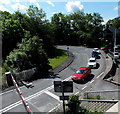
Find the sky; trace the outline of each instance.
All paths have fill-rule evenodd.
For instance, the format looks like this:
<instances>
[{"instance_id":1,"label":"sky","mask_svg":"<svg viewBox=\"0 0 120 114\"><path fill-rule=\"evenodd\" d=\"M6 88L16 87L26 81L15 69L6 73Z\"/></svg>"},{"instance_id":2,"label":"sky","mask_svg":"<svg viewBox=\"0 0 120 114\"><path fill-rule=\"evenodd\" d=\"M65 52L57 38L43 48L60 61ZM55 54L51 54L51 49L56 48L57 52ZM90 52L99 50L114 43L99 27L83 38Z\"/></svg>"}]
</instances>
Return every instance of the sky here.
<instances>
[{"instance_id":1,"label":"sky","mask_svg":"<svg viewBox=\"0 0 120 114\"><path fill-rule=\"evenodd\" d=\"M118 6L118 4L119 0L0 0L0 10L3 11L7 11L11 13L13 13L18 10L23 13L27 12L26 11L29 7L29 5L33 5L38 7L39 9L41 8L45 11L47 18L48 19L50 20L53 15L53 14L58 13L69 14L73 12L78 10L82 11L86 13L98 13L103 17L104 21L105 24L109 19L114 19L112 18L118 17L118 10L120 10L120 6Z\"/></svg>"}]
</instances>

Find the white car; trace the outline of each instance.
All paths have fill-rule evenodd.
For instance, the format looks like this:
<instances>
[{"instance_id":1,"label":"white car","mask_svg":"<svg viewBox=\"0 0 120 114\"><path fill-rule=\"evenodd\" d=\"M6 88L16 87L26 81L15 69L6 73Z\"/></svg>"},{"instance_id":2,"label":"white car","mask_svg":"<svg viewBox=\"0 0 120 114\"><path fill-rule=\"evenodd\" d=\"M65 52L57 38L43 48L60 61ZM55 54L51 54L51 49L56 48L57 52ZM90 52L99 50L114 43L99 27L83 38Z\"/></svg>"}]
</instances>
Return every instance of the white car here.
<instances>
[{"instance_id":1,"label":"white car","mask_svg":"<svg viewBox=\"0 0 120 114\"><path fill-rule=\"evenodd\" d=\"M93 51L96 52L100 53L100 50L98 48L94 48Z\"/></svg>"},{"instance_id":2,"label":"white car","mask_svg":"<svg viewBox=\"0 0 120 114\"><path fill-rule=\"evenodd\" d=\"M96 58L92 57L88 60L88 67L93 68L95 68L97 65Z\"/></svg>"},{"instance_id":3,"label":"white car","mask_svg":"<svg viewBox=\"0 0 120 114\"><path fill-rule=\"evenodd\" d=\"M117 52L114 53L114 58L118 59L119 57L119 53Z\"/></svg>"}]
</instances>

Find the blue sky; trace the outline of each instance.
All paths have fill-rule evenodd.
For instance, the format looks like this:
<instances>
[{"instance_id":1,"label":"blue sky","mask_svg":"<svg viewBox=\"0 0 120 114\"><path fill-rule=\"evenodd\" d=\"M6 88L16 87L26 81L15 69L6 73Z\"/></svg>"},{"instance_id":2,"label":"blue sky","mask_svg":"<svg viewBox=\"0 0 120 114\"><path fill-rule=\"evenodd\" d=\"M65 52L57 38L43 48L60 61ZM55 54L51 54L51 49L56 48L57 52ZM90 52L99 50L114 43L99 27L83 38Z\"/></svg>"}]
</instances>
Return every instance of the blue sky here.
<instances>
[{"instance_id":1,"label":"blue sky","mask_svg":"<svg viewBox=\"0 0 120 114\"><path fill-rule=\"evenodd\" d=\"M5 11L9 11L11 13L19 9L22 13L26 13L24 12L28 9L29 5L33 5L39 7L37 8L42 8L45 12L47 16L48 20L54 13L62 12L64 14L69 14L74 11L79 10L81 10L85 12L86 13L93 13L95 12L100 14L103 18L106 23L109 19L112 19L118 16L118 9L120 9L120 7L118 7L118 0L104 0L104 3L103 0L71 0L73 1L69 0L0 0L0 10Z\"/></svg>"}]
</instances>

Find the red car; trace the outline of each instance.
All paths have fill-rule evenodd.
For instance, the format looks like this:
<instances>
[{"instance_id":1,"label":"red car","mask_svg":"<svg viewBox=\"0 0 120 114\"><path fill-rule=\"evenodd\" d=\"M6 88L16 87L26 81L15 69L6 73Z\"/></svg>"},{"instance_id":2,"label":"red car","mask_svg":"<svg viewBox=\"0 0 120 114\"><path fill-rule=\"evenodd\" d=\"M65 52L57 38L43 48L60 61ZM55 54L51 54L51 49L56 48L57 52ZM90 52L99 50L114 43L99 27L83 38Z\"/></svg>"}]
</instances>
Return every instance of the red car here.
<instances>
[{"instance_id":1,"label":"red car","mask_svg":"<svg viewBox=\"0 0 120 114\"><path fill-rule=\"evenodd\" d=\"M77 72L73 74L71 79L75 81L84 81L84 77L85 78L91 74L91 68L89 67L80 67L79 70L75 71Z\"/></svg>"},{"instance_id":2,"label":"red car","mask_svg":"<svg viewBox=\"0 0 120 114\"><path fill-rule=\"evenodd\" d=\"M100 48L100 49L105 50L111 49L110 48L110 46L109 45L105 45L105 46Z\"/></svg>"}]
</instances>

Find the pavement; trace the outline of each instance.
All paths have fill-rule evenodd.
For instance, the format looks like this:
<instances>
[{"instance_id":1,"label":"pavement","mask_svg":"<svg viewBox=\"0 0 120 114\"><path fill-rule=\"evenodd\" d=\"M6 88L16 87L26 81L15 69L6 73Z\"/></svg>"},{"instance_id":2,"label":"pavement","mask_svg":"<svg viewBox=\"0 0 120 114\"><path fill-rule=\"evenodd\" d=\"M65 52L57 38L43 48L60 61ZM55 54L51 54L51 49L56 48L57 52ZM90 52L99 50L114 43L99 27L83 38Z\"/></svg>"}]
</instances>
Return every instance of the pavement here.
<instances>
[{"instance_id":1,"label":"pavement","mask_svg":"<svg viewBox=\"0 0 120 114\"><path fill-rule=\"evenodd\" d=\"M109 75L107 79L104 80L107 81L116 85L120 86L120 63L116 63L118 64L113 64L112 68Z\"/></svg>"}]
</instances>

